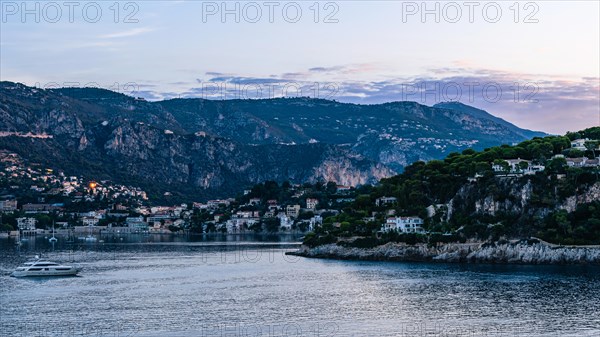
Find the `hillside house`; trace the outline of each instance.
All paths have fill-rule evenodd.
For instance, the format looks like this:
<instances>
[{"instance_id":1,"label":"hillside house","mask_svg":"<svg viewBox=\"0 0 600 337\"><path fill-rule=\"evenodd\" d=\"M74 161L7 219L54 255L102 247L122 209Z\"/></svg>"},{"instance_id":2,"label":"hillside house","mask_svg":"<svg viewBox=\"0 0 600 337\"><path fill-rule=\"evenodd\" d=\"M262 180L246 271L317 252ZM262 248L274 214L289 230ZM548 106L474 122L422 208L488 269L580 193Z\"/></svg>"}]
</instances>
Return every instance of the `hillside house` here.
<instances>
[{"instance_id":1,"label":"hillside house","mask_svg":"<svg viewBox=\"0 0 600 337\"><path fill-rule=\"evenodd\" d=\"M52 204L26 204L22 206L22 210L26 213L50 213L48 212L63 210L60 206Z\"/></svg>"},{"instance_id":2,"label":"hillside house","mask_svg":"<svg viewBox=\"0 0 600 337\"><path fill-rule=\"evenodd\" d=\"M424 222L422 218L412 216L410 217L394 217L388 218L382 226L381 231L385 232L396 231L400 233L423 233L425 232L422 226Z\"/></svg>"},{"instance_id":3,"label":"hillside house","mask_svg":"<svg viewBox=\"0 0 600 337\"><path fill-rule=\"evenodd\" d=\"M307 198L306 201L306 208L314 210L318 204L319 203L318 199L312 198Z\"/></svg>"},{"instance_id":4,"label":"hillside house","mask_svg":"<svg viewBox=\"0 0 600 337\"><path fill-rule=\"evenodd\" d=\"M94 226L98 225L99 219L95 217L84 217L81 219L83 226Z\"/></svg>"},{"instance_id":5,"label":"hillside house","mask_svg":"<svg viewBox=\"0 0 600 337\"><path fill-rule=\"evenodd\" d=\"M318 215L314 215L309 221L309 228L307 228L311 231L315 229L318 226L322 225L323 221L323 220L322 216Z\"/></svg>"},{"instance_id":6,"label":"hillside house","mask_svg":"<svg viewBox=\"0 0 600 337\"><path fill-rule=\"evenodd\" d=\"M336 187L337 193L345 193L349 192L352 188L351 186L343 185L337 185L337 189Z\"/></svg>"},{"instance_id":7,"label":"hillside house","mask_svg":"<svg viewBox=\"0 0 600 337\"><path fill-rule=\"evenodd\" d=\"M545 166L539 164L535 164L531 161L518 158L519 159L509 159L504 161L507 165L508 171L506 171L506 167L504 165L496 164L492 164L492 168L494 172L498 173L519 174L534 174L545 170Z\"/></svg>"},{"instance_id":8,"label":"hillside house","mask_svg":"<svg viewBox=\"0 0 600 337\"><path fill-rule=\"evenodd\" d=\"M585 143L590 140L588 139L578 139L571 141L571 148L574 149L582 151L586 151L588 149L585 147Z\"/></svg>"},{"instance_id":9,"label":"hillside house","mask_svg":"<svg viewBox=\"0 0 600 337\"><path fill-rule=\"evenodd\" d=\"M280 227L285 230L291 230L293 224L293 220L286 214L280 213L277 215L277 219L278 217L280 221Z\"/></svg>"},{"instance_id":10,"label":"hillside house","mask_svg":"<svg viewBox=\"0 0 600 337\"><path fill-rule=\"evenodd\" d=\"M286 208L286 215L291 218L297 218L299 214L300 210L300 205L288 205Z\"/></svg>"},{"instance_id":11,"label":"hillside house","mask_svg":"<svg viewBox=\"0 0 600 337\"><path fill-rule=\"evenodd\" d=\"M147 231L148 229L148 224L143 220L145 219L141 216L137 217L127 217L126 220L126 224L128 228L135 232L140 231Z\"/></svg>"},{"instance_id":12,"label":"hillside house","mask_svg":"<svg viewBox=\"0 0 600 337\"><path fill-rule=\"evenodd\" d=\"M17 227L22 231L34 231L36 230L36 226L37 220L34 218L23 217L21 218L17 218Z\"/></svg>"},{"instance_id":13,"label":"hillside house","mask_svg":"<svg viewBox=\"0 0 600 337\"><path fill-rule=\"evenodd\" d=\"M578 168L587 167L598 167L599 165L599 160L598 158L594 159L590 159L586 157L581 157L577 158L566 158L566 160L567 166L572 167Z\"/></svg>"},{"instance_id":14,"label":"hillside house","mask_svg":"<svg viewBox=\"0 0 600 337\"><path fill-rule=\"evenodd\" d=\"M9 212L16 211L17 209L17 201L16 199L13 199L9 200L0 200L0 212Z\"/></svg>"},{"instance_id":15,"label":"hillside house","mask_svg":"<svg viewBox=\"0 0 600 337\"><path fill-rule=\"evenodd\" d=\"M375 203L377 207L394 204L397 202L397 198L393 197L384 197L377 198Z\"/></svg>"}]
</instances>

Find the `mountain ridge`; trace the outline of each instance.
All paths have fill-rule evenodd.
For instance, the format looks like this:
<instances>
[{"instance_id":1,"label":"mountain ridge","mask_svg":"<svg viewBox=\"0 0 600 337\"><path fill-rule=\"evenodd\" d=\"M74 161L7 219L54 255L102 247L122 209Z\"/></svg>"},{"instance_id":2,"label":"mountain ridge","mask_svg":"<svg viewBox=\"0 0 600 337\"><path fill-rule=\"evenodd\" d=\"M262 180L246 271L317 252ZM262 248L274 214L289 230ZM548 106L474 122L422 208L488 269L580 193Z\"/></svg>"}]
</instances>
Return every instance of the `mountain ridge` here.
<instances>
[{"instance_id":1,"label":"mountain ridge","mask_svg":"<svg viewBox=\"0 0 600 337\"><path fill-rule=\"evenodd\" d=\"M151 102L103 89L85 88L38 89L10 82L0 82L0 131L52 135L51 139L28 139L6 136L0 138L0 147L60 169L81 170L92 179L100 175L117 181L138 183L146 188L154 183L156 192L175 189L182 190L182 196L209 198L237 192L243 187L267 180L302 182L322 180L330 180L349 185L375 183L380 179L401 172L405 166L415 161L440 158L449 153L467 148L480 148L525 140L536 132L524 130L475 108L477 114L467 108L429 107L413 102L393 102L375 105L363 105L308 98L285 98L254 100L233 100L179 99Z\"/></svg>"},{"instance_id":2,"label":"mountain ridge","mask_svg":"<svg viewBox=\"0 0 600 337\"><path fill-rule=\"evenodd\" d=\"M496 122L500 124L508 126L514 129L515 125L503 119L493 115L484 110L473 107L460 102L442 102L434 105L433 107L438 107L456 110L459 111L470 114L475 117L480 118L485 118ZM548 134L544 133L545 132L523 129L516 127L517 130L521 132L524 137L534 138L535 137L542 137Z\"/></svg>"}]
</instances>

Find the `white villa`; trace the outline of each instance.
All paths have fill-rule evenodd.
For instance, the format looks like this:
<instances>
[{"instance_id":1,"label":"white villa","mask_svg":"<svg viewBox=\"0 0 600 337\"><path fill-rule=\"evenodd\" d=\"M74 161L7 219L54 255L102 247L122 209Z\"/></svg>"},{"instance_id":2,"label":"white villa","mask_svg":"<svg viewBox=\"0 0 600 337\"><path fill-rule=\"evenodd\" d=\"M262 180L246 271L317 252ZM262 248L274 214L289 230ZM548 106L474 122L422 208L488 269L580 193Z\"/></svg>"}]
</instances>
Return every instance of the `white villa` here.
<instances>
[{"instance_id":1,"label":"white villa","mask_svg":"<svg viewBox=\"0 0 600 337\"><path fill-rule=\"evenodd\" d=\"M310 231L314 230L317 226L322 225L323 221L323 219L321 215L314 215L309 221L309 229Z\"/></svg>"},{"instance_id":2,"label":"white villa","mask_svg":"<svg viewBox=\"0 0 600 337\"><path fill-rule=\"evenodd\" d=\"M286 230L291 230L293 224L293 220L286 214L282 213L280 213L277 215L277 219L278 217L280 222L280 227Z\"/></svg>"},{"instance_id":3,"label":"white villa","mask_svg":"<svg viewBox=\"0 0 600 337\"><path fill-rule=\"evenodd\" d=\"M585 147L585 143L590 140L588 139L578 139L571 141L571 147L572 149L576 149L581 151L585 151L588 149Z\"/></svg>"},{"instance_id":4,"label":"white villa","mask_svg":"<svg viewBox=\"0 0 600 337\"><path fill-rule=\"evenodd\" d=\"M127 227L131 229L133 231L147 231L148 229L148 223L143 220L145 219L141 216L137 217L127 217L126 220Z\"/></svg>"},{"instance_id":5,"label":"white villa","mask_svg":"<svg viewBox=\"0 0 600 337\"><path fill-rule=\"evenodd\" d=\"M95 217L84 217L81 219L83 226L95 226L99 223L99 219Z\"/></svg>"},{"instance_id":6,"label":"white villa","mask_svg":"<svg viewBox=\"0 0 600 337\"><path fill-rule=\"evenodd\" d=\"M231 219L226 221L225 225L228 233L235 233L241 231L242 231L255 224L259 222L258 218L233 218Z\"/></svg>"},{"instance_id":7,"label":"white villa","mask_svg":"<svg viewBox=\"0 0 600 337\"><path fill-rule=\"evenodd\" d=\"M384 197L386 196L376 199L376 206L378 206L378 207L390 204L393 204L397 202L397 198L393 197Z\"/></svg>"},{"instance_id":8,"label":"white villa","mask_svg":"<svg viewBox=\"0 0 600 337\"><path fill-rule=\"evenodd\" d=\"M569 167L595 167L600 166L600 163L599 159L590 159L586 157L583 157L579 158L566 158L566 162Z\"/></svg>"},{"instance_id":9,"label":"white villa","mask_svg":"<svg viewBox=\"0 0 600 337\"><path fill-rule=\"evenodd\" d=\"M314 210L318 204L319 203L318 199L312 198L307 198L306 201L306 208L308 209L312 209Z\"/></svg>"},{"instance_id":10,"label":"white villa","mask_svg":"<svg viewBox=\"0 0 600 337\"><path fill-rule=\"evenodd\" d=\"M424 229L422 227L423 223L423 219L416 217L392 217L387 219L386 223L382 225L381 231L385 232L396 231L400 233L424 233Z\"/></svg>"},{"instance_id":11,"label":"white villa","mask_svg":"<svg viewBox=\"0 0 600 337\"><path fill-rule=\"evenodd\" d=\"M297 218L299 214L300 210L300 205L288 205L286 208L286 215L291 218Z\"/></svg>"},{"instance_id":12,"label":"white villa","mask_svg":"<svg viewBox=\"0 0 600 337\"><path fill-rule=\"evenodd\" d=\"M27 231L33 231L36 229L35 225L36 227L37 220L34 218L30 218L24 217L22 218L17 218L17 225L20 230Z\"/></svg>"},{"instance_id":13,"label":"white villa","mask_svg":"<svg viewBox=\"0 0 600 337\"><path fill-rule=\"evenodd\" d=\"M495 172L499 173L522 174L534 174L538 172L541 172L545 170L545 166L537 164L533 164L532 161L522 159L518 158L519 159L513 159L503 160L508 164L509 170L507 173L504 169L504 165L492 164L492 168ZM520 165L525 162L527 164L526 168L522 169Z\"/></svg>"}]
</instances>

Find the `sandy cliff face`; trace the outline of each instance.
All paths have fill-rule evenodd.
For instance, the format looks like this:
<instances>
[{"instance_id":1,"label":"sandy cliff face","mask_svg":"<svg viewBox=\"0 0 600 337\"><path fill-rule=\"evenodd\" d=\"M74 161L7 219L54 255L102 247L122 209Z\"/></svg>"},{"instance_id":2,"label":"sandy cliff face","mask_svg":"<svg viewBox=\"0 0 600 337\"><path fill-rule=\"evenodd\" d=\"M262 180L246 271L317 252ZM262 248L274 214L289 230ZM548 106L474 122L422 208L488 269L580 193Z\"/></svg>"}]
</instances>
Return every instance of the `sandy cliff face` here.
<instances>
[{"instance_id":1,"label":"sandy cliff face","mask_svg":"<svg viewBox=\"0 0 600 337\"><path fill-rule=\"evenodd\" d=\"M390 170L358 155L351 153L349 149L326 144L284 145L272 145L250 146L236 143L226 139L207 136L185 136L172 134L138 123L120 123L115 126L103 146L107 156L114 158L116 164L134 175L168 183L187 183L205 189L225 188L230 189L235 186L252 184L268 180L284 181L289 179L297 182L310 181L334 181L340 184L354 185L377 182L380 178L391 174Z\"/></svg>"},{"instance_id":2,"label":"sandy cliff face","mask_svg":"<svg viewBox=\"0 0 600 337\"><path fill-rule=\"evenodd\" d=\"M327 151L324 155L321 163L315 168L313 176L311 178L312 181L334 181L341 185L354 186L376 182L383 178L391 176L395 172L381 164L368 165L371 161L359 155L353 155L341 156L332 151ZM366 168L364 170L358 167Z\"/></svg>"}]
</instances>

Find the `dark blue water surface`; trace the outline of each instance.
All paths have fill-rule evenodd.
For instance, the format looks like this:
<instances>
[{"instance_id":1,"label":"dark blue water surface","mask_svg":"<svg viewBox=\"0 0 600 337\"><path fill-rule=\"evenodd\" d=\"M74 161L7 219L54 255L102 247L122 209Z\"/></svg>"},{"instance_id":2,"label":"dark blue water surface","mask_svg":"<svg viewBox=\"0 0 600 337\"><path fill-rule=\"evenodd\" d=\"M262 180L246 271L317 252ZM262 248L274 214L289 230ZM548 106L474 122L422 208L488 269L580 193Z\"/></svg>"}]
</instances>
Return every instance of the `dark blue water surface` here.
<instances>
[{"instance_id":1,"label":"dark blue water surface","mask_svg":"<svg viewBox=\"0 0 600 337\"><path fill-rule=\"evenodd\" d=\"M0 336L321 336L600 336L600 268L592 266L526 266L361 262L308 259L286 256L284 252L296 249L299 236L211 236L191 238L148 235L100 238L105 242L68 244L64 237L53 247L43 238L32 239L19 247L8 239L0 239ZM36 279L11 278L10 272L29 257L41 253L50 260L77 265L83 269L79 277Z\"/></svg>"}]
</instances>

